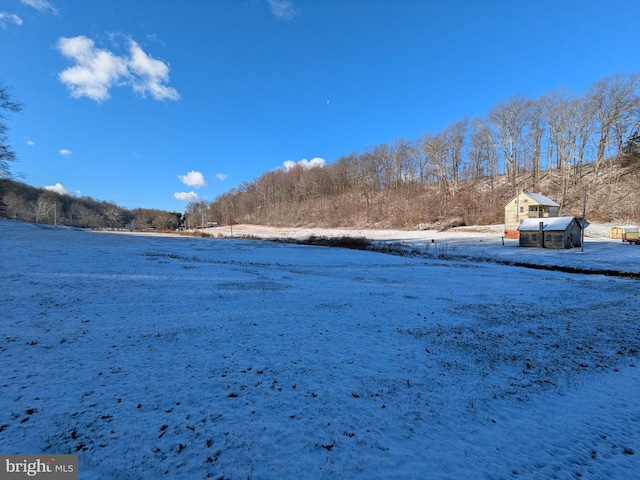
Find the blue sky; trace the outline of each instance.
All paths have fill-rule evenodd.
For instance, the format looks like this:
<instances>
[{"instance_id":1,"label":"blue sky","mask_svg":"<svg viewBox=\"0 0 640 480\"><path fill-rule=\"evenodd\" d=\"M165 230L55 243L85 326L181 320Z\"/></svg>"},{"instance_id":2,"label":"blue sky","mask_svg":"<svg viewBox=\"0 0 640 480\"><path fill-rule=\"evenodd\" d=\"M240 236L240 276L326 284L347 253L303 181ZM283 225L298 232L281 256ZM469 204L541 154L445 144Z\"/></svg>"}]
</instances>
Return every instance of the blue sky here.
<instances>
[{"instance_id":1,"label":"blue sky","mask_svg":"<svg viewBox=\"0 0 640 480\"><path fill-rule=\"evenodd\" d=\"M579 94L596 81L608 76L640 70L640 42L636 0L475 1L469 0L90 0L0 0L0 78L24 106L24 111L9 118L10 141L20 160L12 167L25 183L114 202L126 208L146 207L183 212L189 200L207 200L291 162L332 162L341 156L399 138L414 139L429 131L436 132L462 117L484 116L497 102L517 93L530 97L565 87Z\"/></svg>"}]
</instances>

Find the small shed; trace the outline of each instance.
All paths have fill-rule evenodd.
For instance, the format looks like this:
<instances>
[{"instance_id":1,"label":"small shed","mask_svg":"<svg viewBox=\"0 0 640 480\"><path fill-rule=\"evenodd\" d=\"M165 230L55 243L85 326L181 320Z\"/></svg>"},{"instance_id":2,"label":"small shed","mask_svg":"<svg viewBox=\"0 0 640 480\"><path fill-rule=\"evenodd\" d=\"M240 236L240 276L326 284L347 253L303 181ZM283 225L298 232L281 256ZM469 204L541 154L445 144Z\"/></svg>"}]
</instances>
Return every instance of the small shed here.
<instances>
[{"instance_id":1,"label":"small shed","mask_svg":"<svg viewBox=\"0 0 640 480\"><path fill-rule=\"evenodd\" d=\"M519 228L523 221L532 218L543 218L558 217L560 208L559 204L547 197L541 194L521 191L505 207L505 236L508 238L519 238Z\"/></svg>"},{"instance_id":2,"label":"small shed","mask_svg":"<svg viewBox=\"0 0 640 480\"><path fill-rule=\"evenodd\" d=\"M638 227L626 226L624 227L615 227L611 228L609 235L609 238L614 239L622 239L625 233L629 232L638 231Z\"/></svg>"},{"instance_id":3,"label":"small shed","mask_svg":"<svg viewBox=\"0 0 640 480\"><path fill-rule=\"evenodd\" d=\"M582 224L574 217L569 216L565 217L557 217L542 219L531 218L524 220L518 229L519 233L519 246L524 247L536 247L545 248L566 249L581 246L581 236Z\"/></svg>"}]
</instances>

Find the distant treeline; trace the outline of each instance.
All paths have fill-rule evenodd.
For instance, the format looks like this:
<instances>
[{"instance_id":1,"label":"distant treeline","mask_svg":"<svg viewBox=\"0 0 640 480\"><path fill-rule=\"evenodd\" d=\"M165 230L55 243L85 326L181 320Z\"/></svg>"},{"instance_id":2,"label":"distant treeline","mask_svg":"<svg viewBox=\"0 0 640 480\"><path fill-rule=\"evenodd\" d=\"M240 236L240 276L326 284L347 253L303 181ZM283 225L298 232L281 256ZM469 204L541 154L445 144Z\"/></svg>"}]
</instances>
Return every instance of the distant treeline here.
<instances>
[{"instance_id":1,"label":"distant treeline","mask_svg":"<svg viewBox=\"0 0 640 480\"><path fill-rule=\"evenodd\" d=\"M0 182L0 214L10 218L83 227L121 228L128 225L139 228L173 229L184 223L189 228L217 224L249 223L282 226L411 228L503 223L505 204L520 190L542 193L561 204L561 215L581 215L586 199L588 218L603 221L629 220L640 221L640 145L640 75L635 73L604 78L595 83L581 96L562 90L549 92L535 99L515 95L493 106L485 117L457 120L438 132L427 132L415 140L400 139L343 156L329 164L301 163L264 173L256 180L246 182L211 201L190 202L184 214L148 209L126 210L112 203L63 195L7 180Z\"/></svg>"},{"instance_id":2,"label":"distant treeline","mask_svg":"<svg viewBox=\"0 0 640 480\"><path fill-rule=\"evenodd\" d=\"M160 210L139 208L130 210L121 207L111 202L95 200L89 197L76 197L69 195L63 195L53 191L33 187L20 182L5 179L0 181L0 216L30 222L63 225L85 228L120 228L165 230L177 228L182 217L182 213L174 213Z\"/></svg>"},{"instance_id":3,"label":"distant treeline","mask_svg":"<svg viewBox=\"0 0 640 480\"><path fill-rule=\"evenodd\" d=\"M638 208L628 194L637 191L636 166L640 149L640 76L634 74L609 77L595 83L580 97L566 90L552 91L532 100L516 94L494 106L484 118L456 120L440 132L427 132L415 140L400 139L346 155L327 165L303 164L267 172L254 181L247 182L209 202L194 202L188 205L187 216L202 224L207 221L303 226L415 227L420 224L457 224L502 223L504 204L521 189L545 194L559 202L564 213L581 213L585 187L588 191L592 211L602 219L638 218Z\"/></svg>"}]
</instances>

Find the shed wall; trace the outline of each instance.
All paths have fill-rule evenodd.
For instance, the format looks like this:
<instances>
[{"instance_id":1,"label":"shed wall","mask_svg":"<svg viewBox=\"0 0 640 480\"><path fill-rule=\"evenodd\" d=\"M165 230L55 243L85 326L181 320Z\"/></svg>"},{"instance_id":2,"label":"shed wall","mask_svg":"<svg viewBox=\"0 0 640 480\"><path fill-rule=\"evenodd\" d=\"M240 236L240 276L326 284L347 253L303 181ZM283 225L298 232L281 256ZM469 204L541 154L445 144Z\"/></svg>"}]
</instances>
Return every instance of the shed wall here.
<instances>
[{"instance_id":1,"label":"shed wall","mask_svg":"<svg viewBox=\"0 0 640 480\"><path fill-rule=\"evenodd\" d=\"M581 235L580 226L574 221L569 225L565 231L560 230L552 231L545 231L541 233L540 231L520 231L519 247L541 247L553 249L568 249L581 246Z\"/></svg>"},{"instance_id":2,"label":"shed wall","mask_svg":"<svg viewBox=\"0 0 640 480\"><path fill-rule=\"evenodd\" d=\"M623 237L624 229L625 228L619 227L614 227L610 229L609 238L614 239L620 239Z\"/></svg>"}]
</instances>

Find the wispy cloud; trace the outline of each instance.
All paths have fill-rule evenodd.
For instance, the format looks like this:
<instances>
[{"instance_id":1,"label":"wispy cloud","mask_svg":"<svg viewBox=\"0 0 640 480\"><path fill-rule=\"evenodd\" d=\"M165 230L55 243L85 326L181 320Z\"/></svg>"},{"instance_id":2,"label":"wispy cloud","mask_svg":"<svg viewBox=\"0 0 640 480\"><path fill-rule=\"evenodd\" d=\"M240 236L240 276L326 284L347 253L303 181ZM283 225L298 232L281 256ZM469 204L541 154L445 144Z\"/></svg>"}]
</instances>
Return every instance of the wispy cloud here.
<instances>
[{"instance_id":1,"label":"wispy cloud","mask_svg":"<svg viewBox=\"0 0 640 480\"><path fill-rule=\"evenodd\" d=\"M305 169L308 169L316 167L323 167L327 164L324 158L316 157L310 160L304 159L297 162L290 160L284 161L284 168L288 171L296 166L300 166Z\"/></svg>"},{"instance_id":2,"label":"wispy cloud","mask_svg":"<svg viewBox=\"0 0 640 480\"><path fill-rule=\"evenodd\" d=\"M30 139L26 139L26 142L25 140L26 145L32 146L36 144L35 143L34 141Z\"/></svg>"},{"instance_id":3,"label":"wispy cloud","mask_svg":"<svg viewBox=\"0 0 640 480\"><path fill-rule=\"evenodd\" d=\"M57 15L58 13L57 9L52 4L46 0L19 0L23 4L29 6L43 13L50 12ZM23 20L18 15L8 12L0 11L0 28L6 29L8 24L14 24L20 26L23 24Z\"/></svg>"},{"instance_id":4,"label":"wispy cloud","mask_svg":"<svg viewBox=\"0 0 640 480\"><path fill-rule=\"evenodd\" d=\"M72 152L70 150L66 149L61 149L59 152L60 155L63 156L67 156L71 154Z\"/></svg>"},{"instance_id":5,"label":"wispy cloud","mask_svg":"<svg viewBox=\"0 0 640 480\"><path fill-rule=\"evenodd\" d=\"M149 57L134 41L130 41L130 51L131 57L129 61L129 69L132 74L132 85L135 91L144 97L148 91L153 98L158 100L165 99L177 100L179 97L178 92L173 88L167 87L164 83L169 81L169 68L166 64L159 60Z\"/></svg>"},{"instance_id":6,"label":"wispy cloud","mask_svg":"<svg viewBox=\"0 0 640 480\"><path fill-rule=\"evenodd\" d=\"M191 202L192 201L197 201L199 198L197 194L193 191L189 192L178 192L174 193L174 197L178 200Z\"/></svg>"},{"instance_id":7,"label":"wispy cloud","mask_svg":"<svg viewBox=\"0 0 640 480\"><path fill-rule=\"evenodd\" d=\"M227 175L222 173L219 173L215 176L221 181L222 181L226 180L228 176Z\"/></svg>"},{"instance_id":8,"label":"wispy cloud","mask_svg":"<svg viewBox=\"0 0 640 480\"><path fill-rule=\"evenodd\" d=\"M128 38L128 56L119 56L108 50L96 47L93 40L84 36L63 37L58 40L57 47L61 54L75 61L76 65L66 69L59 74L59 78L66 86L74 98L87 97L101 103L110 97L110 89L115 86L129 85L137 94L143 97L149 94L156 100L176 100L180 98L179 94L176 89L165 85L169 80L169 67L163 62L148 56L134 40Z\"/></svg>"},{"instance_id":9,"label":"wispy cloud","mask_svg":"<svg viewBox=\"0 0 640 480\"><path fill-rule=\"evenodd\" d=\"M6 28L8 23L12 23L16 25L21 26L23 23L22 19L16 15L11 13L5 12L0 12L0 26L4 29Z\"/></svg>"},{"instance_id":10,"label":"wispy cloud","mask_svg":"<svg viewBox=\"0 0 640 480\"><path fill-rule=\"evenodd\" d=\"M177 175L181 182L188 186L196 188L200 188L207 185L207 183L202 173L197 171L190 171L185 175Z\"/></svg>"},{"instance_id":11,"label":"wispy cloud","mask_svg":"<svg viewBox=\"0 0 640 480\"><path fill-rule=\"evenodd\" d=\"M299 12L296 8L291 0L268 0L269 5L272 13L275 17L284 20L291 20L297 16Z\"/></svg>"},{"instance_id":12,"label":"wispy cloud","mask_svg":"<svg viewBox=\"0 0 640 480\"><path fill-rule=\"evenodd\" d=\"M56 14L58 13L57 9L49 2L46 0L21 0L21 3L32 7L41 12L50 12Z\"/></svg>"}]
</instances>

